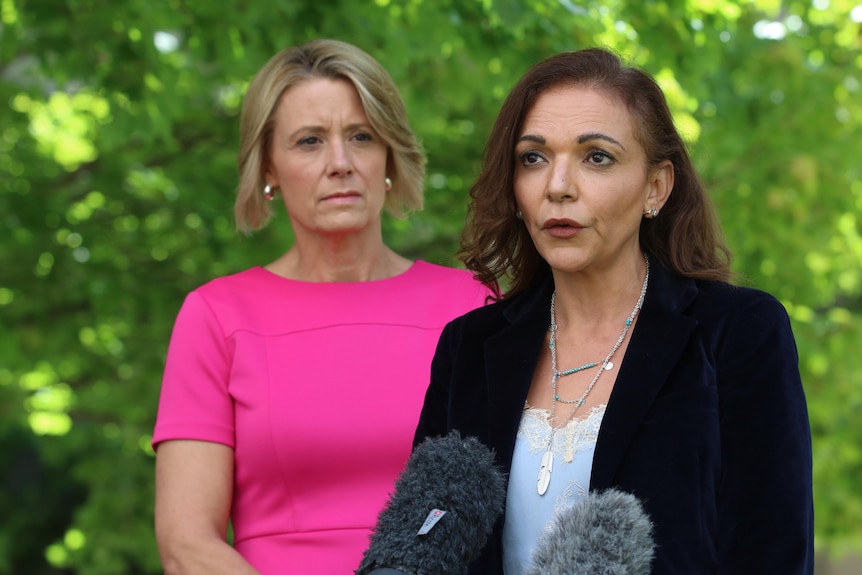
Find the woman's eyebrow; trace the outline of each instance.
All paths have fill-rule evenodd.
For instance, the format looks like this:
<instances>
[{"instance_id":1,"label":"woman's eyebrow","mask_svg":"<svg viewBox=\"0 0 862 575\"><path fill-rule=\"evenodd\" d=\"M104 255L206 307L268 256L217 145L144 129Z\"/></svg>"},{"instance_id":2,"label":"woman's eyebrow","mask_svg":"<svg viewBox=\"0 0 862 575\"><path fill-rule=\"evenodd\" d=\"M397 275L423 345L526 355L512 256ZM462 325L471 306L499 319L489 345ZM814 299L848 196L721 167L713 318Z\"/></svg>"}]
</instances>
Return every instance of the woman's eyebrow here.
<instances>
[{"instance_id":1,"label":"woman's eyebrow","mask_svg":"<svg viewBox=\"0 0 862 575\"><path fill-rule=\"evenodd\" d=\"M613 138L607 135L596 132L584 134L578 137L578 143L582 144L591 140L598 139L607 141L616 145L625 151L625 148L620 142Z\"/></svg>"}]
</instances>

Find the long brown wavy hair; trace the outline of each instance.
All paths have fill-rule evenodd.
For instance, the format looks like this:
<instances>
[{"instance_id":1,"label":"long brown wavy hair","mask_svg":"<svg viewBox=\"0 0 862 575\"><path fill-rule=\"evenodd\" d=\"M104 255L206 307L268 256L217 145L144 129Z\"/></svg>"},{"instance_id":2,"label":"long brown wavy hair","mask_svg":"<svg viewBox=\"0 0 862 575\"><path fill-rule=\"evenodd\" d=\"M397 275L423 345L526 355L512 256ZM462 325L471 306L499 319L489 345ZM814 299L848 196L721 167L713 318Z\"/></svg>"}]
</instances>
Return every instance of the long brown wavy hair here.
<instances>
[{"instance_id":1,"label":"long brown wavy hair","mask_svg":"<svg viewBox=\"0 0 862 575\"><path fill-rule=\"evenodd\" d=\"M515 147L526 117L541 93L560 84L596 89L611 94L623 102L634 120L635 135L645 152L649 167L670 159L674 168L674 187L659 216L642 220L639 235L640 247L665 267L682 276L698 279L728 282L731 276L730 265L731 256L716 216L675 125L662 90L652 77L641 71L624 65L618 56L604 49L593 48L556 55L543 61L527 72L508 95L494 124L484 152L482 169L470 192L471 200L468 219L461 238L460 258L478 279L495 291L498 299L514 297L538 282L550 272L549 266L536 249L525 226L516 217L517 208L514 195ZM510 284L504 297L498 286L503 283Z\"/></svg>"}]
</instances>

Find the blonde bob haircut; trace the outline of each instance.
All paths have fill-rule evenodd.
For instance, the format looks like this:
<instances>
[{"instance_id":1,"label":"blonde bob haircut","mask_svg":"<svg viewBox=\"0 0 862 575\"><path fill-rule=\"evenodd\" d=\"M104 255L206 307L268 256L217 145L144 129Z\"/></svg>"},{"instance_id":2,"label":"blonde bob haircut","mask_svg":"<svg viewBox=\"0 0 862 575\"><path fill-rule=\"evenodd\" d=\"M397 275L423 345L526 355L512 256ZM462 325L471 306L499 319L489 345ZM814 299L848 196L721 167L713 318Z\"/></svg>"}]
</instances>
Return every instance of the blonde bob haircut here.
<instances>
[{"instance_id":1,"label":"blonde bob haircut","mask_svg":"<svg viewBox=\"0 0 862 575\"><path fill-rule=\"evenodd\" d=\"M385 210L397 218L422 208L426 158L421 146L409 125L405 106L391 77L379 63L364 51L348 43L329 39L318 39L301 46L284 49L271 58L252 80L244 98L240 121L240 144L238 156L239 185L235 207L236 226L239 231L247 233L263 228L272 216L272 209L263 192L265 175L270 161L276 109L285 91L302 82L315 78L342 79L350 82L356 90L372 128L379 134L388 147L387 174L392 183L385 202Z\"/></svg>"}]
</instances>

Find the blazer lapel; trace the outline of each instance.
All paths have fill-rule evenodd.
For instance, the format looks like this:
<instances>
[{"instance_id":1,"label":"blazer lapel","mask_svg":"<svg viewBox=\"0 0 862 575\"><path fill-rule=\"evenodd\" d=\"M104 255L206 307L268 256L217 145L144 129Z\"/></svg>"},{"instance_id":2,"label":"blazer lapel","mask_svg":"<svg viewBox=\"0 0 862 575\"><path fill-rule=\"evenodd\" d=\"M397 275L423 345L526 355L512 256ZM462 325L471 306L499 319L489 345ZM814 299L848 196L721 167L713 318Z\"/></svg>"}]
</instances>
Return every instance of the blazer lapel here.
<instances>
[{"instance_id":1,"label":"blazer lapel","mask_svg":"<svg viewBox=\"0 0 862 575\"><path fill-rule=\"evenodd\" d=\"M693 318L682 314L698 293L694 281L673 276L656 263L652 266L650 283L645 301L620 368L599 433L592 468L590 489L601 490L611 486L617 469L636 431L648 412L657 394L678 361L698 321Z\"/></svg>"},{"instance_id":2,"label":"blazer lapel","mask_svg":"<svg viewBox=\"0 0 862 575\"><path fill-rule=\"evenodd\" d=\"M502 313L509 324L486 340L484 344L484 357L487 380L489 435L489 445L496 450L500 464L508 470L510 466L517 432L526 398L538 360L545 332L548 327L548 318L545 311L549 301L552 284L550 276L538 288L527 292L512 301Z\"/></svg>"}]
</instances>

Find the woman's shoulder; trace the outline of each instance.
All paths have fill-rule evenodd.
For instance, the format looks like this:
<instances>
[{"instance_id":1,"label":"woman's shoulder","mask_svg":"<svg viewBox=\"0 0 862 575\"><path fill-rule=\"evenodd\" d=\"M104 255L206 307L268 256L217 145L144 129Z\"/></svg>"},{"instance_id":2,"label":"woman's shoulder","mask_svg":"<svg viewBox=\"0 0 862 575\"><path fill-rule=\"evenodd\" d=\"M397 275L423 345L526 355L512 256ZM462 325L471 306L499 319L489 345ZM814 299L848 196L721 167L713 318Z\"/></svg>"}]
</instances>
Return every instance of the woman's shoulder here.
<instances>
[{"instance_id":1,"label":"woman's shoulder","mask_svg":"<svg viewBox=\"0 0 862 575\"><path fill-rule=\"evenodd\" d=\"M483 338L489 336L498 331L518 322L518 312L523 302L519 300L524 296L519 296L513 299L502 299L496 300L490 299L486 305L473 309L450 322L449 331L456 331L465 334L469 337ZM516 314L513 319L513 310Z\"/></svg>"},{"instance_id":2,"label":"woman's shoulder","mask_svg":"<svg viewBox=\"0 0 862 575\"><path fill-rule=\"evenodd\" d=\"M266 299L266 292L274 289L267 286L273 280L267 277L271 273L260 267L256 267L217 277L207 281L187 294L186 302L198 300L215 309L238 306L243 307L251 306L256 307L261 300Z\"/></svg>"},{"instance_id":3,"label":"woman's shoulder","mask_svg":"<svg viewBox=\"0 0 862 575\"><path fill-rule=\"evenodd\" d=\"M468 270L460 268L452 267L436 264L423 260L416 260L407 273L428 281L447 283L458 285L471 285L478 282Z\"/></svg>"},{"instance_id":4,"label":"woman's shoulder","mask_svg":"<svg viewBox=\"0 0 862 575\"><path fill-rule=\"evenodd\" d=\"M735 349L739 354L763 347L778 349L784 345L792 346L794 338L789 315L783 304L770 293L754 287L712 282L698 282L699 292L691 313L697 319L703 330L718 342L728 343L727 349Z\"/></svg>"},{"instance_id":5,"label":"woman's shoulder","mask_svg":"<svg viewBox=\"0 0 862 575\"><path fill-rule=\"evenodd\" d=\"M201 285L193 291L203 295L214 295L226 292L234 292L238 289L246 289L250 287L255 287L265 283L270 272L259 266L256 266L251 268L221 276L211 279Z\"/></svg>"},{"instance_id":6,"label":"woman's shoulder","mask_svg":"<svg viewBox=\"0 0 862 575\"><path fill-rule=\"evenodd\" d=\"M493 293L490 289L473 276L472 272L464 269L451 267L435 264L422 260L416 260L410 270L404 275L409 275L412 285L419 284L445 297L461 297L466 298L477 305L483 305Z\"/></svg>"},{"instance_id":7,"label":"woman's shoulder","mask_svg":"<svg viewBox=\"0 0 862 575\"><path fill-rule=\"evenodd\" d=\"M713 281L697 281L698 292L697 307L704 313L711 315L720 315L749 312L753 309L771 310L775 313L786 314L785 308L775 296L768 292L754 287Z\"/></svg>"},{"instance_id":8,"label":"woman's shoulder","mask_svg":"<svg viewBox=\"0 0 862 575\"><path fill-rule=\"evenodd\" d=\"M211 316L221 318L247 313L264 306L265 297L254 298L254 294L260 294L265 280L263 274L267 273L261 268L252 268L243 271L210 279L186 294L180 312L180 316Z\"/></svg>"}]
</instances>

